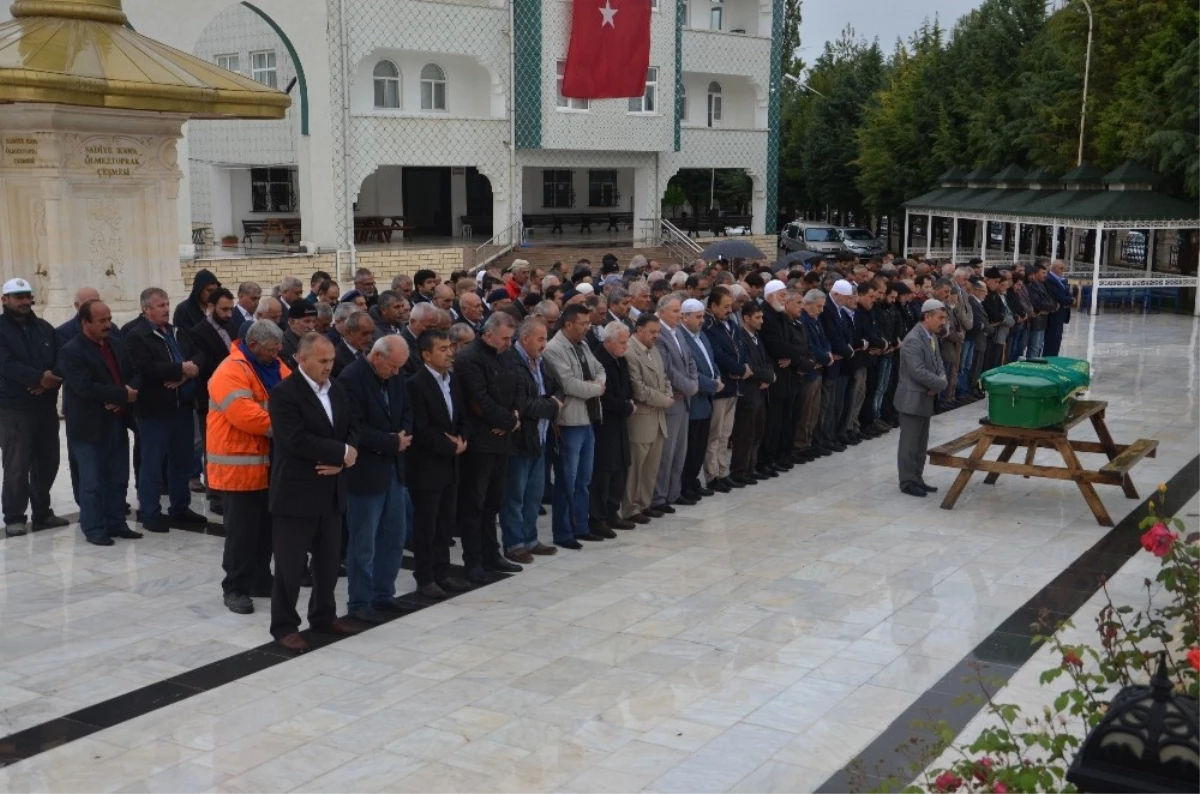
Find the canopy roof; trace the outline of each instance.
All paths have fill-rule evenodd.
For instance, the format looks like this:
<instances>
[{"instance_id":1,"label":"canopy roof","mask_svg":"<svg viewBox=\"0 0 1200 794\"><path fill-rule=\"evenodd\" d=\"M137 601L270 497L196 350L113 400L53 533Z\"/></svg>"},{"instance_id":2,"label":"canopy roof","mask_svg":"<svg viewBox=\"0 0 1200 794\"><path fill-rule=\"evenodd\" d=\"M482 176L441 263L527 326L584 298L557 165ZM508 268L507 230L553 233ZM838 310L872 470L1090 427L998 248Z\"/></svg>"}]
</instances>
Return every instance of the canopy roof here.
<instances>
[{"instance_id":1,"label":"canopy roof","mask_svg":"<svg viewBox=\"0 0 1200 794\"><path fill-rule=\"evenodd\" d=\"M287 94L145 37L127 27L120 0L16 0L11 9L13 20L0 25L0 103L22 102L51 103L140 111L180 113L193 118L231 118L282 119L291 103Z\"/></svg>"},{"instance_id":2,"label":"canopy roof","mask_svg":"<svg viewBox=\"0 0 1200 794\"><path fill-rule=\"evenodd\" d=\"M1099 222L1121 224L1175 222L1184 227L1200 226L1200 210L1194 202L1183 201L1151 189L1160 181L1155 173L1136 163L1128 162L1106 174L1086 162L1058 178L1042 167L1027 172L1013 164L993 175L980 168L964 175L959 168L952 168L942 175L940 187L905 202L904 206L911 212L999 220L1045 219L1045 223L1067 221L1062 225L1092 225Z\"/></svg>"}]
</instances>

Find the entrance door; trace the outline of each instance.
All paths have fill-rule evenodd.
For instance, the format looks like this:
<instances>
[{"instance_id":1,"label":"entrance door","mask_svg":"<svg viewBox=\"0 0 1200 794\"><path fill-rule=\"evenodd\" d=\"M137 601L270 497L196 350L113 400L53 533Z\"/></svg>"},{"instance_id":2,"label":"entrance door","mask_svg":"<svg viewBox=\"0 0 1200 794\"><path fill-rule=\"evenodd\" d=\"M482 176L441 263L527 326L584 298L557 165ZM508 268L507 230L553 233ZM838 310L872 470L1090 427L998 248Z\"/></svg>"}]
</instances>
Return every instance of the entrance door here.
<instances>
[{"instance_id":1,"label":"entrance door","mask_svg":"<svg viewBox=\"0 0 1200 794\"><path fill-rule=\"evenodd\" d=\"M473 167L467 167L466 172L466 199L467 215L471 220L473 230L476 235L486 234L489 238L494 233L492 220L493 206L493 195L490 181Z\"/></svg>"},{"instance_id":2,"label":"entrance door","mask_svg":"<svg viewBox=\"0 0 1200 794\"><path fill-rule=\"evenodd\" d=\"M414 233L435 236L452 236L451 197L451 169L447 167L404 167L402 173L402 186L404 206L404 226L414 227Z\"/></svg>"}]
</instances>

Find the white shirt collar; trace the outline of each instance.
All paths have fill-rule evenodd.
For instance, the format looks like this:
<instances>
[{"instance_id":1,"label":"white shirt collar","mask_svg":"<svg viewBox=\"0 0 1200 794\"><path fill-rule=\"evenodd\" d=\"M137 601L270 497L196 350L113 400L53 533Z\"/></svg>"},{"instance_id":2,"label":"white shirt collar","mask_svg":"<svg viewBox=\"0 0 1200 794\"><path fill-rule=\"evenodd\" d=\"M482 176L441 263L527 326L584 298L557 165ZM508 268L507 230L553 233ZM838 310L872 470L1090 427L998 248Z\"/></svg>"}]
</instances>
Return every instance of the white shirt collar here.
<instances>
[{"instance_id":1,"label":"white shirt collar","mask_svg":"<svg viewBox=\"0 0 1200 794\"><path fill-rule=\"evenodd\" d=\"M301 368L297 367L297 371L301 374L303 378L318 396L322 396L326 394L330 391L332 380L327 380L323 385L318 386L315 381L310 378Z\"/></svg>"},{"instance_id":2,"label":"white shirt collar","mask_svg":"<svg viewBox=\"0 0 1200 794\"><path fill-rule=\"evenodd\" d=\"M440 383L448 382L450 378L450 371L447 371L444 375L440 374L434 369L427 364L423 365L427 371Z\"/></svg>"}]
</instances>

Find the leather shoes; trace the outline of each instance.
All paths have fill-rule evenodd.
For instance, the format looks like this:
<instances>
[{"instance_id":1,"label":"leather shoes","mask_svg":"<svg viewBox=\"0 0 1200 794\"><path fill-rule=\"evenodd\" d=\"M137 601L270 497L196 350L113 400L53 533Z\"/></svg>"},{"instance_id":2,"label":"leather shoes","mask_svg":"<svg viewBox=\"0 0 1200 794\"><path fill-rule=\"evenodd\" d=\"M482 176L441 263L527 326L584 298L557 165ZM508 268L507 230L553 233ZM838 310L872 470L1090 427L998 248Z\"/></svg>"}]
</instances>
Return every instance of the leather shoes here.
<instances>
[{"instance_id":1,"label":"leather shoes","mask_svg":"<svg viewBox=\"0 0 1200 794\"><path fill-rule=\"evenodd\" d=\"M204 516L188 508L177 514L169 514L168 519L169 523L173 526L180 527L190 527L207 525L208 519Z\"/></svg>"},{"instance_id":2,"label":"leather shoes","mask_svg":"<svg viewBox=\"0 0 1200 794\"><path fill-rule=\"evenodd\" d=\"M603 535L604 531L608 529L607 522L603 521L593 521L595 520L589 522L589 530L592 534Z\"/></svg>"},{"instance_id":3,"label":"leather shoes","mask_svg":"<svg viewBox=\"0 0 1200 794\"><path fill-rule=\"evenodd\" d=\"M321 633L333 634L340 636L353 636L361 633L364 629L347 618L335 618Z\"/></svg>"},{"instance_id":4,"label":"leather shoes","mask_svg":"<svg viewBox=\"0 0 1200 794\"><path fill-rule=\"evenodd\" d=\"M245 615L254 613L254 606L249 596L243 593L232 592L224 593L223 603L232 613Z\"/></svg>"},{"instance_id":5,"label":"leather shoes","mask_svg":"<svg viewBox=\"0 0 1200 794\"><path fill-rule=\"evenodd\" d=\"M379 611L370 607L356 609L350 613L350 617L359 622L375 625L381 624L387 621L388 617Z\"/></svg>"},{"instance_id":6,"label":"leather shoes","mask_svg":"<svg viewBox=\"0 0 1200 794\"><path fill-rule=\"evenodd\" d=\"M923 498L926 496L926 492L918 484L912 483L903 484L900 489L902 493L912 496Z\"/></svg>"},{"instance_id":7,"label":"leather shoes","mask_svg":"<svg viewBox=\"0 0 1200 794\"><path fill-rule=\"evenodd\" d=\"M584 546L576 540L570 540L561 542L555 541L555 546L573 550L581 550Z\"/></svg>"},{"instance_id":8,"label":"leather shoes","mask_svg":"<svg viewBox=\"0 0 1200 794\"><path fill-rule=\"evenodd\" d=\"M69 525L69 521L52 513L41 519L32 521L32 531L39 531L48 529L65 527Z\"/></svg>"},{"instance_id":9,"label":"leather shoes","mask_svg":"<svg viewBox=\"0 0 1200 794\"><path fill-rule=\"evenodd\" d=\"M698 500L682 495L675 501L676 505L688 506L692 506L698 504Z\"/></svg>"},{"instance_id":10,"label":"leather shoes","mask_svg":"<svg viewBox=\"0 0 1200 794\"><path fill-rule=\"evenodd\" d=\"M407 605L395 596L388 598L376 601L371 605L374 610L386 613L406 613L412 611L411 607Z\"/></svg>"},{"instance_id":11,"label":"leather shoes","mask_svg":"<svg viewBox=\"0 0 1200 794\"><path fill-rule=\"evenodd\" d=\"M662 504L660 505L653 505L651 509L660 513L665 514L673 514L677 511L673 507L667 504Z\"/></svg>"},{"instance_id":12,"label":"leather shoes","mask_svg":"<svg viewBox=\"0 0 1200 794\"><path fill-rule=\"evenodd\" d=\"M500 558L496 559L483 565L483 569L490 572L511 573L517 573L523 570L521 566Z\"/></svg>"},{"instance_id":13,"label":"leather shoes","mask_svg":"<svg viewBox=\"0 0 1200 794\"><path fill-rule=\"evenodd\" d=\"M448 594L437 583L429 583L418 588L416 592L421 595L430 598L439 600L447 598Z\"/></svg>"},{"instance_id":14,"label":"leather shoes","mask_svg":"<svg viewBox=\"0 0 1200 794\"><path fill-rule=\"evenodd\" d=\"M731 476L727 479L727 483L731 489L740 489L746 487L749 483L745 482L743 478L735 476Z\"/></svg>"},{"instance_id":15,"label":"leather shoes","mask_svg":"<svg viewBox=\"0 0 1200 794\"><path fill-rule=\"evenodd\" d=\"M475 589L469 582L452 576L449 576L444 579L437 582L437 585L443 590L447 592L467 592Z\"/></svg>"},{"instance_id":16,"label":"leather shoes","mask_svg":"<svg viewBox=\"0 0 1200 794\"><path fill-rule=\"evenodd\" d=\"M100 536L96 537L87 537L86 539L88 543L99 546L111 546L115 545L115 541L111 537L105 536Z\"/></svg>"},{"instance_id":17,"label":"leather shoes","mask_svg":"<svg viewBox=\"0 0 1200 794\"><path fill-rule=\"evenodd\" d=\"M577 541L596 542L603 541L604 538L591 532L589 532L574 536Z\"/></svg>"},{"instance_id":18,"label":"leather shoes","mask_svg":"<svg viewBox=\"0 0 1200 794\"><path fill-rule=\"evenodd\" d=\"M600 528L593 528L590 533L605 539L613 539L617 537L616 533L605 524Z\"/></svg>"},{"instance_id":19,"label":"leather shoes","mask_svg":"<svg viewBox=\"0 0 1200 794\"><path fill-rule=\"evenodd\" d=\"M650 517L643 513L633 515L629 519L629 521L634 524L646 525L650 523L651 519Z\"/></svg>"},{"instance_id":20,"label":"leather shoes","mask_svg":"<svg viewBox=\"0 0 1200 794\"><path fill-rule=\"evenodd\" d=\"M724 479L720 479L712 482L711 485L714 492L727 493L731 492L731 486L726 483Z\"/></svg>"},{"instance_id":21,"label":"leather shoes","mask_svg":"<svg viewBox=\"0 0 1200 794\"><path fill-rule=\"evenodd\" d=\"M154 518L147 520L141 522L143 526L148 532L157 533L165 533L169 532L169 525L165 516L160 515Z\"/></svg>"},{"instance_id":22,"label":"leather shoes","mask_svg":"<svg viewBox=\"0 0 1200 794\"><path fill-rule=\"evenodd\" d=\"M701 497L705 497L712 496L716 493L715 489L707 487L700 487L697 492Z\"/></svg>"},{"instance_id":23,"label":"leather shoes","mask_svg":"<svg viewBox=\"0 0 1200 794\"><path fill-rule=\"evenodd\" d=\"M308 651L310 647L306 640L298 633L292 633L276 640L277 644L287 650L297 653L304 653Z\"/></svg>"},{"instance_id":24,"label":"leather shoes","mask_svg":"<svg viewBox=\"0 0 1200 794\"><path fill-rule=\"evenodd\" d=\"M126 527L109 533L109 538L132 539L139 539L144 537L143 533L136 532Z\"/></svg>"},{"instance_id":25,"label":"leather shoes","mask_svg":"<svg viewBox=\"0 0 1200 794\"><path fill-rule=\"evenodd\" d=\"M468 569L465 573L465 577L467 581L474 584L482 585L491 584L491 579L486 572L480 567L475 567Z\"/></svg>"},{"instance_id":26,"label":"leather shoes","mask_svg":"<svg viewBox=\"0 0 1200 794\"><path fill-rule=\"evenodd\" d=\"M613 519L608 522L610 526L615 529L626 530L633 530L637 525L631 521L619 518L616 519Z\"/></svg>"},{"instance_id":27,"label":"leather shoes","mask_svg":"<svg viewBox=\"0 0 1200 794\"><path fill-rule=\"evenodd\" d=\"M926 484L923 480L917 484L922 489L927 493L936 493L939 488Z\"/></svg>"},{"instance_id":28,"label":"leather shoes","mask_svg":"<svg viewBox=\"0 0 1200 794\"><path fill-rule=\"evenodd\" d=\"M528 550L522 549L514 552L505 552L505 558L515 563L526 564L531 564L534 560L532 555Z\"/></svg>"},{"instance_id":29,"label":"leather shoes","mask_svg":"<svg viewBox=\"0 0 1200 794\"><path fill-rule=\"evenodd\" d=\"M647 516L650 518L661 518L666 513L663 511L653 507L649 507L643 511L643 515Z\"/></svg>"},{"instance_id":30,"label":"leather shoes","mask_svg":"<svg viewBox=\"0 0 1200 794\"><path fill-rule=\"evenodd\" d=\"M538 542L536 546L528 550L530 554L541 556L551 556L557 554L557 548Z\"/></svg>"}]
</instances>

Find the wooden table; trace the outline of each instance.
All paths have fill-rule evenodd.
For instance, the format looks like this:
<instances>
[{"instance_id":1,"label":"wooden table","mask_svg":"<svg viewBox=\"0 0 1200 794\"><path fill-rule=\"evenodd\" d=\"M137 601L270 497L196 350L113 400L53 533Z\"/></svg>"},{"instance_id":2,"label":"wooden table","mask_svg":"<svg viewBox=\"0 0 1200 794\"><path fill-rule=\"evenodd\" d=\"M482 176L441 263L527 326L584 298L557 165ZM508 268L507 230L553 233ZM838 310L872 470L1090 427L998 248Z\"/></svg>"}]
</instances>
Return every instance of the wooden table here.
<instances>
[{"instance_id":1,"label":"wooden table","mask_svg":"<svg viewBox=\"0 0 1200 794\"><path fill-rule=\"evenodd\" d=\"M994 485L1002 474L1008 474L1074 481L1099 524L1113 527L1113 522L1094 488L1094 484L1119 485L1127 498L1135 499L1139 496L1128 473L1143 458L1156 456L1157 440L1140 439L1129 445L1115 444L1105 423L1106 401L1077 400L1072 403L1065 421L1060 425L1036 429L1004 427L991 424L986 418L980 421L981 427L952 441L929 450L929 462L934 465L961 469L940 506L951 510L975 471L987 472L985 484ZM1038 447L1057 450L1065 461L1066 467L1035 465L1033 461ZM1099 442L1068 440L1068 432L1086 419L1091 421ZM1076 455L1080 452L1106 455L1109 462L1097 470L1085 469ZM997 461L984 460L984 456L993 443L1004 443ZM1011 461L1019 446L1027 449L1024 463ZM970 455L963 457L956 454L972 447Z\"/></svg>"}]
</instances>

